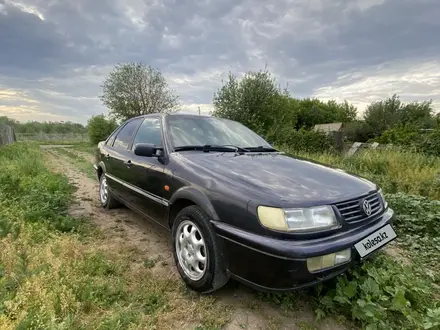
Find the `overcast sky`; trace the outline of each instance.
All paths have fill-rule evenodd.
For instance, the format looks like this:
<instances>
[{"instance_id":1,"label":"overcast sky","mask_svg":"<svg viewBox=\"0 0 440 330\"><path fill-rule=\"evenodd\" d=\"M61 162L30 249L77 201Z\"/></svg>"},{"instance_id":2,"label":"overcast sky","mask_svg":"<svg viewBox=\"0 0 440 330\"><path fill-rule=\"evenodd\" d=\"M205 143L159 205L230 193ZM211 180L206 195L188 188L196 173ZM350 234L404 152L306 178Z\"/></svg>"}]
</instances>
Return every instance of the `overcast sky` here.
<instances>
[{"instance_id":1,"label":"overcast sky","mask_svg":"<svg viewBox=\"0 0 440 330\"><path fill-rule=\"evenodd\" d=\"M84 123L94 114L108 113L99 100L100 86L107 73L117 63L140 61L160 69L181 98L184 111L211 110L212 95L230 71L241 76L245 71L262 69L266 65L282 85L288 83L291 94L300 97L315 96L322 99L349 100L363 112L366 104L397 92L403 100L425 100L433 98L436 109L440 109L440 0L432 0L197 0L0 0L0 113L20 120L68 120Z\"/></svg>"}]
</instances>

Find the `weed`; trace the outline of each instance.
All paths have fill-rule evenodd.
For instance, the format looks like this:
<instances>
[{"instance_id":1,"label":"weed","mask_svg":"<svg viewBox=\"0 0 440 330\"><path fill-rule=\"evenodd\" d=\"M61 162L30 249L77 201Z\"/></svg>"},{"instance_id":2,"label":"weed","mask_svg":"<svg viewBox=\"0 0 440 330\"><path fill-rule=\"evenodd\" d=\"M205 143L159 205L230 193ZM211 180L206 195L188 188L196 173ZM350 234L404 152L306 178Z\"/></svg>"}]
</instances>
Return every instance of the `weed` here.
<instances>
[{"instance_id":1,"label":"weed","mask_svg":"<svg viewBox=\"0 0 440 330\"><path fill-rule=\"evenodd\" d=\"M301 330L317 330L317 327L314 325L308 322L302 321L301 321L297 323L298 328Z\"/></svg>"},{"instance_id":2,"label":"weed","mask_svg":"<svg viewBox=\"0 0 440 330\"><path fill-rule=\"evenodd\" d=\"M148 258L144 260L144 263L143 263L146 268L152 268L157 264L158 260L157 258L155 259L148 259Z\"/></svg>"}]
</instances>

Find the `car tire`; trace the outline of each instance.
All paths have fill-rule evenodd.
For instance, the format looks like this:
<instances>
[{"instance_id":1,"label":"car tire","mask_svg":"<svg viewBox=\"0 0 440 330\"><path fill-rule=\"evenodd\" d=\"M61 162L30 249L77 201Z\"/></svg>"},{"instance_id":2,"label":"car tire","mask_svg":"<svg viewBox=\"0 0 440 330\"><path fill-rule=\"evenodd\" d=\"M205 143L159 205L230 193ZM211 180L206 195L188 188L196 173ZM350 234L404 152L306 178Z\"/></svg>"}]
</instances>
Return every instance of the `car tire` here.
<instances>
[{"instance_id":1,"label":"car tire","mask_svg":"<svg viewBox=\"0 0 440 330\"><path fill-rule=\"evenodd\" d=\"M115 208L120 205L119 201L117 201L108 188L107 181L107 177L106 179L105 173L103 173L100 178L99 182L99 196L100 202L102 207L109 210Z\"/></svg>"},{"instance_id":2,"label":"car tire","mask_svg":"<svg viewBox=\"0 0 440 330\"><path fill-rule=\"evenodd\" d=\"M195 291L203 293L210 293L219 289L227 283L229 278L226 272L226 263L224 253L219 239L213 229L210 223L210 219L202 209L195 205L183 208L177 215L173 223L172 232L173 253L177 269L181 277L188 287ZM206 258L203 264L203 257Z\"/></svg>"}]
</instances>

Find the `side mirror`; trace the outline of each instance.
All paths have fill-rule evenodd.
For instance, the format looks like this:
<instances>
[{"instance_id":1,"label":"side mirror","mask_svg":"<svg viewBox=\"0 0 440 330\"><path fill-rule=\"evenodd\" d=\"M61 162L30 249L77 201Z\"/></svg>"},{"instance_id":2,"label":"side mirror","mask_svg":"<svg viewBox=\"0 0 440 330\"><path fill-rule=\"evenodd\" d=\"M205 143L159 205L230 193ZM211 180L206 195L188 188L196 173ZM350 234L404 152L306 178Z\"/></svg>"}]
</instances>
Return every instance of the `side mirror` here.
<instances>
[{"instance_id":1,"label":"side mirror","mask_svg":"<svg viewBox=\"0 0 440 330\"><path fill-rule=\"evenodd\" d=\"M161 147L157 147L156 145L147 143L139 143L135 145L134 151L135 155L146 157L157 157L156 152L158 150L163 150L163 148Z\"/></svg>"}]
</instances>

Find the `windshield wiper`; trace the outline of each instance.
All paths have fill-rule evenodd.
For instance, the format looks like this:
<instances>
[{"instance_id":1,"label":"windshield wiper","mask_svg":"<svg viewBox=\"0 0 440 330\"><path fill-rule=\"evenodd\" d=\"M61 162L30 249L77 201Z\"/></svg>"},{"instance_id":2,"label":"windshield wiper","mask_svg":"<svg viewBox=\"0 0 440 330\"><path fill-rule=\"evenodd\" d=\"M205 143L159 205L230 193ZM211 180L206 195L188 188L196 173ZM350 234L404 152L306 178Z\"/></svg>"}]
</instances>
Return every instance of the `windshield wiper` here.
<instances>
[{"instance_id":1,"label":"windshield wiper","mask_svg":"<svg viewBox=\"0 0 440 330\"><path fill-rule=\"evenodd\" d=\"M260 146L256 146L258 147L246 147L246 151L247 150L251 152L278 152L278 150L274 148L270 147Z\"/></svg>"},{"instance_id":2,"label":"windshield wiper","mask_svg":"<svg viewBox=\"0 0 440 330\"><path fill-rule=\"evenodd\" d=\"M179 146L174 148L175 151L183 151L198 150L206 152L208 152L211 150L233 151L238 152L250 152L247 149L233 145L211 145L205 144L207 145L191 145Z\"/></svg>"}]
</instances>

